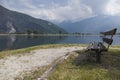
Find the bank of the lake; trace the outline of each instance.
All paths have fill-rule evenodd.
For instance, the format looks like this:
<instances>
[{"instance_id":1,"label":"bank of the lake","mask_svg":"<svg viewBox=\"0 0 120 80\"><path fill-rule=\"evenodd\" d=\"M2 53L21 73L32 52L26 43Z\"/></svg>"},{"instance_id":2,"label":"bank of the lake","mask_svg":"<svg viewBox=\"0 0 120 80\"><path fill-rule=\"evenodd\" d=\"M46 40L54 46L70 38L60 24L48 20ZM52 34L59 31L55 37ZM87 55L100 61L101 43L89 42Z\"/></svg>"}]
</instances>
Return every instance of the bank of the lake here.
<instances>
[{"instance_id":1,"label":"bank of the lake","mask_svg":"<svg viewBox=\"0 0 120 80\"><path fill-rule=\"evenodd\" d=\"M0 52L0 72L1 70L0 76L2 76L0 79L7 79L12 80L16 79L21 80L35 80L41 76L51 65L52 67L52 63L60 57L70 52L75 51L83 50L87 45L83 44L57 44L51 45L51 44L49 45L37 46L21 49L16 50L12 50ZM119 71L120 63L119 64L120 60L120 49L119 51L120 46L111 46L110 48L110 52L109 50L108 55L105 55L105 60L103 64L101 64L101 65L88 63L84 65L85 64L78 66L71 64L77 53L73 54L70 58L59 65L51 75L49 75L48 80L74 80L79 80L79 78L84 80L86 79L85 76L88 75L89 75L87 78L88 80L93 80L93 78L90 78L88 77L95 76L97 77L93 77L96 79L97 78L103 78L103 80L109 79L113 80L111 78L107 77L106 78L107 73L106 72L108 69L103 69L105 68L100 66L105 65L112 66L111 64L115 65L112 68L116 69L117 66L117 70ZM96 68L97 66L98 68L96 69L95 67L95 71L93 68L93 71L91 70L88 70L92 66L94 68L94 64ZM112 71L112 74L116 75L120 75L119 74L117 71L117 73ZM78 77L80 76L80 72L82 77L83 74L83 76L82 78ZM101 76L99 77L95 75L98 74ZM91 72L94 74L92 75L90 75ZM82 72L80 66L82 66ZM90 72L88 73L87 74L87 70ZM70 72L71 72L71 74L67 74ZM105 77L104 76L104 71L105 73ZM60 75L59 73L60 70ZM87 64L87 68L86 66ZM74 72L75 70L75 74ZM97 69L97 72L96 71Z\"/></svg>"},{"instance_id":2,"label":"bank of the lake","mask_svg":"<svg viewBox=\"0 0 120 80\"><path fill-rule=\"evenodd\" d=\"M120 49L116 47L111 47L109 51L108 52L103 54L102 57L102 59L101 64L97 64L96 62L92 61L85 61L81 62L81 61L77 63L74 63L74 61L78 54L79 55L83 53L84 52L78 51L77 50L76 54L71 55L68 59L61 63L52 74L49 75L47 79L50 80L120 80ZM92 60L94 60L94 57L91 57Z\"/></svg>"},{"instance_id":3,"label":"bank of the lake","mask_svg":"<svg viewBox=\"0 0 120 80\"><path fill-rule=\"evenodd\" d=\"M84 47L88 45L84 44L48 44L46 45L35 46L31 47L25 48L20 49L12 50L1 51L0 54L0 59L5 57L8 56L14 55L18 55L21 54L19 55L23 54L23 55L28 53L33 50L42 49L53 48L64 47L68 47L79 46Z\"/></svg>"},{"instance_id":4,"label":"bank of the lake","mask_svg":"<svg viewBox=\"0 0 120 80\"><path fill-rule=\"evenodd\" d=\"M43 45L52 44L89 44L89 43L94 41L98 42L102 42L102 40L100 36L101 35L84 35L68 34L38 34L34 35L20 34L7 34L5 35L6 34L0 36L0 51L9 50L11 50L12 48L12 50L24 48L35 46ZM114 45L120 45L119 37L120 39L120 37L116 35L113 39L114 39L113 44Z\"/></svg>"},{"instance_id":5,"label":"bank of the lake","mask_svg":"<svg viewBox=\"0 0 120 80\"><path fill-rule=\"evenodd\" d=\"M22 49L7 51L0 52L1 56L0 63L0 72L1 70L0 75L1 76L0 79L3 80L12 80L20 78L21 79L22 77L22 80L24 76L28 74L33 74L31 73L35 71L36 69L38 72L40 68L43 71L46 70L47 67L45 66L49 66L53 62L60 57L69 53L70 52L77 50L81 50L83 49L85 45L71 44L66 44L68 45L64 44L63 45L61 44L57 44L55 45L50 45L38 46ZM42 73L44 72L40 72ZM45 68L42 68L43 67Z\"/></svg>"}]
</instances>

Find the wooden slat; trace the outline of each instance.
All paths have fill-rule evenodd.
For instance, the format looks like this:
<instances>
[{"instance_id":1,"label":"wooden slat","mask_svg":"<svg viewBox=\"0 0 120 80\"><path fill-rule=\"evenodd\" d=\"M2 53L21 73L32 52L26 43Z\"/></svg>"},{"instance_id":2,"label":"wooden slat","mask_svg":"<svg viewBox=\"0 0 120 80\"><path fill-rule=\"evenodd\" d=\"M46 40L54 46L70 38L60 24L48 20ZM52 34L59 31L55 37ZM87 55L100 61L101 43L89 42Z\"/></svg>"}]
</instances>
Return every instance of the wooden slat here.
<instances>
[{"instance_id":1,"label":"wooden slat","mask_svg":"<svg viewBox=\"0 0 120 80\"><path fill-rule=\"evenodd\" d=\"M109 49L107 48L102 44L104 43L99 42L98 45L99 46L101 51L107 51Z\"/></svg>"},{"instance_id":2,"label":"wooden slat","mask_svg":"<svg viewBox=\"0 0 120 80\"><path fill-rule=\"evenodd\" d=\"M102 38L103 41L110 45L112 44L113 40L113 39L106 38Z\"/></svg>"},{"instance_id":3,"label":"wooden slat","mask_svg":"<svg viewBox=\"0 0 120 80\"><path fill-rule=\"evenodd\" d=\"M116 30L118 29L115 28L109 31L104 32L100 32L101 34L106 35L115 35L116 34Z\"/></svg>"},{"instance_id":4,"label":"wooden slat","mask_svg":"<svg viewBox=\"0 0 120 80\"><path fill-rule=\"evenodd\" d=\"M116 27L115 29L105 32L101 32L101 35L102 33L104 37L102 38L103 42L102 44L102 42L97 42L99 43L94 42L92 43L88 46L86 51L95 51L97 55L96 57L96 61L99 63L101 63L101 52L105 52L108 51L110 45L112 44L113 40L112 38L114 37L112 36L116 34L116 29L117 31ZM108 44L107 48L103 43L105 43L104 42ZM110 38L105 38L109 36L110 36Z\"/></svg>"},{"instance_id":5,"label":"wooden slat","mask_svg":"<svg viewBox=\"0 0 120 80\"><path fill-rule=\"evenodd\" d=\"M90 44L87 48L88 50L95 51L107 51L107 48L100 42L96 43L98 42L94 42Z\"/></svg>"},{"instance_id":6,"label":"wooden slat","mask_svg":"<svg viewBox=\"0 0 120 80\"><path fill-rule=\"evenodd\" d=\"M113 40L112 38L114 37L112 36L116 34L116 30L118 29L115 28L111 30L106 32L102 32L100 33L104 35L105 36L101 39L103 40L103 43L102 44L102 42L97 42L99 43L94 42L92 43L88 46L86 51L90 51L89 50L98 52L107 51L108 51L110 45L112 44ZM107 46L103 44L105 41L105 43L109 44ZM107 38L108 35L109 38Z\"/></svg>"}]
</instances>

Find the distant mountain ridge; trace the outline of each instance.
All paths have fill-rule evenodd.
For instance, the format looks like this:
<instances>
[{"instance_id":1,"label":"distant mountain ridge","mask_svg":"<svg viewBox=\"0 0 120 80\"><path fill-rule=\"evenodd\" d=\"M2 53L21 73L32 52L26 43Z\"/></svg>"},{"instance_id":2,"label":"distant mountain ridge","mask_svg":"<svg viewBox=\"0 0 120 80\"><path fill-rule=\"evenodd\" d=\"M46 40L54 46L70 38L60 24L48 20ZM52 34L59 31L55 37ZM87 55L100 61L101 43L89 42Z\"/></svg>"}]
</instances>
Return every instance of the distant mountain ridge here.
<instances>
[{"instance_id":1,"label":"distant mountain ridge","mask_svg":"<svg viewBox=\"0 0 120 80\"><path fill-rule=\"evenodd\" d=\"M0 5L0 33L25 33L29 30L30 31L34 31L38 33L50 33L54 34L55 33L65 33L67 32L63 29L52 23L41 19L37 19L25 14L9 10Z\"/></svg>"},{"instance_id":2,"label":"distant mountain ridge","mask_svg":"<svg viewBox=\"0 0 120 80\"><path fill-rule=\"evenodd\" d=\"M116 29L120 30L120 16L108 16L100 15L102 16L97 16L90 18L80 21L72 23L73 22L64 22L58 25L62 26L61 27L69 32L86 32L95 33L93 32L97 33L102 31L109 30L113 28L118 28Z\"/></svg>"}]
</instances>

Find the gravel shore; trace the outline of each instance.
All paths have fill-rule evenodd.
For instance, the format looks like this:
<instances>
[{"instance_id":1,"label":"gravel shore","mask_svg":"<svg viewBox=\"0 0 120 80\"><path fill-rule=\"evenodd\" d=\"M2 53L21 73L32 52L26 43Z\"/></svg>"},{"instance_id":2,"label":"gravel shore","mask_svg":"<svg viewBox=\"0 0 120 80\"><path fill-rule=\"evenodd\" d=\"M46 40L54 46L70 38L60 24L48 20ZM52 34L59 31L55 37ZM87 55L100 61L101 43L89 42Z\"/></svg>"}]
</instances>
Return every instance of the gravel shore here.
<instances>
[{"instance_id":1,"label":"gravel shore","mask_svg":"<svg viewBox=\"0 0 120 80\"><path fill-rule=\"evenodd\" d=\"M74 46L76 47L65 47L57 48L41 49L32 51L28 54L15 56L13 55L14 56L9 56L3 59L0 59L0 80L13 80L17 77L19 77L17 76L21 77L23 76L25 72L30 72L35 70L39 67L45 66L50 64L55 60L60 57L68 53L69 52L71 52L77 50L82 50L83 48L84 47L80 47Z\"/></svg>"}]
</instances>

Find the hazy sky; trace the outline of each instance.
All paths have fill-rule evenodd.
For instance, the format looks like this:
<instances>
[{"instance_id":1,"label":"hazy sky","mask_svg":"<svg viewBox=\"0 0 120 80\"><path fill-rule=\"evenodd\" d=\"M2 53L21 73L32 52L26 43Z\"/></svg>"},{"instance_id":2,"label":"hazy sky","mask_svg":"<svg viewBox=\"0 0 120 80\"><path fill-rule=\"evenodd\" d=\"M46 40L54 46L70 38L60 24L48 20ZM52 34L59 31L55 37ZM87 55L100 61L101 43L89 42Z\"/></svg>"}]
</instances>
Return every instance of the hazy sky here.
<instances>
[{"instance_id":1,"label":"hazy sky","mask_svg":"<svg viewBox=\"0 0 120 80\"><path fill-rule=\"evenodd\" d=\"M28 14L34 17L39 18L46 20L55 21L55 22L70 21L74 22L80 20L81 20L95 16L100 15L109 15L113 16L116 15L120 15L120 0L0 0L0 4L7 8L11 9L12 10Z\"/></svg>"}]
</instances>

